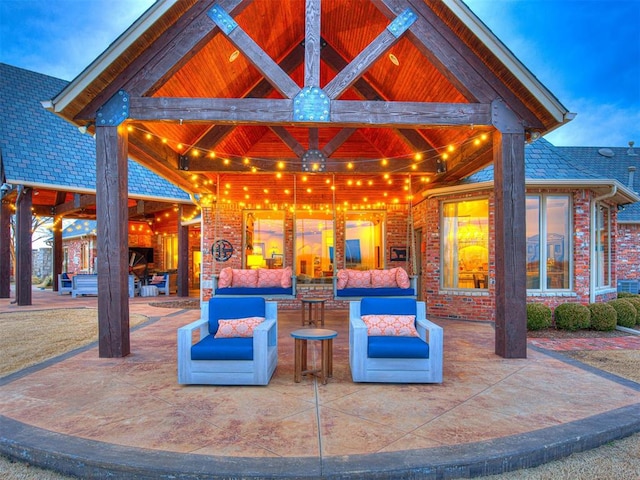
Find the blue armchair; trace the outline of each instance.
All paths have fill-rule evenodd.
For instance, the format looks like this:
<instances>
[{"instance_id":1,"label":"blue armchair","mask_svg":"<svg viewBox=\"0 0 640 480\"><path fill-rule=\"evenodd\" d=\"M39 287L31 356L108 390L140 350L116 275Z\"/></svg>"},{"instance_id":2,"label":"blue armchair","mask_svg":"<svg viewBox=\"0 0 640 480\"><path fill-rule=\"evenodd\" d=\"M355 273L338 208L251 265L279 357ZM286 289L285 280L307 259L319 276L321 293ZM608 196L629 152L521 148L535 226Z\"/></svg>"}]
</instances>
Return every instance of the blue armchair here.
<instances>
[{"instance_id":1,"label":"blue armchair","mask_svg":"<svg viewBox=\"0 0 640 480\"><path fill-rule=\"evenodd\" d=\"M363 298L362 301L350 301L349 346L349 359L353 382L418 383L441 383L443 364L443 328L427 320L425 303L406 298ZM362 315L386 315L415 315L415 328L420 336L369 336L367 326L362 319Z\"/></svg>"},{"instance_id":2,"label":"blue armchair","mask_svg":"<svg viewBox=\"0 0 640 480\"><path fill-rule=\"evenodd\" d=\"M261 297L242 298L221 298L213 297L203 310L203 318L178 329L177 363L179 384L243 385L267 385L277 365L277 302L267 302ZM265 317L265 321L256 326L251 337L213 338L220 326L219 320L237 320L250 317ZM199 334L194 343L193 334L196 330Z\"/></svg>"},{"instance_id":3,"label":"blue armchair","mask_svg":"<svg viewBox=\"0 0 640 480\"><path fill-rule=\"evenodd\" d=\"M61 294L67 293L72 294L72 280L67 273L68 272L64 272L58 275L58 295L63 295Z\"/></svg>"}]
</instances>

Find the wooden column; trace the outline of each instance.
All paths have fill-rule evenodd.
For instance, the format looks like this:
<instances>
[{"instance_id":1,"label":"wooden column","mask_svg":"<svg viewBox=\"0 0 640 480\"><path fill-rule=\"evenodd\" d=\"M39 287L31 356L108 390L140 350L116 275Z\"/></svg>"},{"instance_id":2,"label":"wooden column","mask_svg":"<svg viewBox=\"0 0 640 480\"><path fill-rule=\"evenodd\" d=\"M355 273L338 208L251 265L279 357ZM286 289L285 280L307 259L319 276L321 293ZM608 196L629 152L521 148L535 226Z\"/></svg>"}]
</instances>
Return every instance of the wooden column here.
<instances>
[{"instance_id":1,"label":"wooden column","mask_svg":"<svg viewBox=\"0 0 640 480\"><path fill-rule=\"evenodd\" d=\"M11 205L9 199L2 199L0 210L0 298L10 298L10 286L11 264L11 234L10 229Z\"/></svg>"},{"instance_id":2,"label":"wooden column","mask_svg":"<svg viewBox=\"0 0 640 480\"><path fill-rule=\"evenodd\" d=\"M495 353L505 358L526 358L527 353L526 306L526 246L524 132L522 125L511 111L501 102L494 102L493 107L494 124L498 130L493 136L494 182L495 200L495 263L496 279L495 290L496 308L495 331Z\"/></svg>"},{"instance_id":3,"label":"wooden column","mask_svg":"<svg viewBox=\"0 0 640 480\"><path fill-rule=\"evenodd\" d=\"M32 189L28 187L19 186L16 201L16 222L15 243L16 265L15 277L16 293L16 301L19 306L32 305L32 273L33 269L32 262Z\"/></svg>"},{"instance_id":4,"label":"wooden column","mask_svg":"<svg viewBox=\"0 0 640 480\"><path fill-rule=\"evenodd\" d=\"M189 297L189 227L181 224L181 220L183 217L183 207L180 205L178 215L178 276L177 280L178 286L177 295L181 297Z\"/></svg>"},{"instance_id":5,"label":"wooden column","mask_svg":"<svg viewBox=\"0 0 640 480\"><path fill-rule=\"evenodd\" d=\"M62 234L62 216L54 216L53 242L53 256L52 260L53 264L53 290L57 292L61 286L58 283L58 274L62 273L63 261Z\"/></svg>"},{"instance_id":6,"label":"wooden column","mask_svg":"<svg viewBox=\"0 0 640 480\"><path fill-rule=\"evenodd\" d=\"M107 358L122 357L127 356L130 352L128 281L128 207L127 203L128 189L128 166L127 131L125 127L99 126L96 130L96 185L97 229L98 316L99 336L99 356Z\"/></svg>"}]
</instances>

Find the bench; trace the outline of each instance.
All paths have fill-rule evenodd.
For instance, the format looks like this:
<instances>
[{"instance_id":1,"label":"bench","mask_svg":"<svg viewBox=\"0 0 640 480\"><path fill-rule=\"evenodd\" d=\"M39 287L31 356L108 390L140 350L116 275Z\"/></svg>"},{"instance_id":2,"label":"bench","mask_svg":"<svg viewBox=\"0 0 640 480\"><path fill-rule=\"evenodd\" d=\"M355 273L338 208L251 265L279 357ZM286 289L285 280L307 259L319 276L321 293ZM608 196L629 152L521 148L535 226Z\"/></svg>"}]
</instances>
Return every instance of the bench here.
<instances>
[{"instance_id":1,"label":"bench","mask_svg":"<svg viewBox=\"0 0 640 480\"><path fill-rule=\"evenodd\" d=\"M72 288L71 290L72 298L76 298L79 294L80 296L87 295L98 295L98 278L97 274L80 274L72 277ZM139 282L137 282L134 275L129 275L128 280L128 293L131 298L138 294L139 294Z\"/></svg>"},{"instance_id":2,"label":"bench","mask_svg":"<svg viewBox=\"0 0 640 480\"><path fill-rule=\"evenodd\" d=\"M152 276L149 285L157 287L160 294L170 295L170 293L177 292L177 274L162 273L160 274L156 274Z\"/></svg>"},{"instance_id":3,"label":"bench","mask_svg":"<svg viewBox=\"0 0 640 480\"><path fill-rule=\"evenodd\" d=\"M58 296L67 293L72 293L72 289L73 287L72 282L72 278L69 277L68 273L64 272L65 273L58 274Z\"/></svg>"},{"instance_id":4,"label":"bench","mask_svg":"<svg viewBox=\"0 0 640 480\"><path fill-rule=\"evenodd\" d=\"M407 298L417 298L417 276L409 276L401 266L386 270L357 270L343 269L339 270L333 280L334 288L334 299L339 300L359 300L366 297Z\"/></svg>"}]
</instances>

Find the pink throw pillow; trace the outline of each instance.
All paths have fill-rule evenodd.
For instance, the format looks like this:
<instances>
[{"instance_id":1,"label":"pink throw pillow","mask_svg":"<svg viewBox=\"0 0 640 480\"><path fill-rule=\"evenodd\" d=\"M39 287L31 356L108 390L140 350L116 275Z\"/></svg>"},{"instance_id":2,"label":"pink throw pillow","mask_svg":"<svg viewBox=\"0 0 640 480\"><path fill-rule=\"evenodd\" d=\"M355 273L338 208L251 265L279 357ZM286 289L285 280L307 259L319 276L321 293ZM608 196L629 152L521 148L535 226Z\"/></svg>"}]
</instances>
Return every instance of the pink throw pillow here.
<instances>
[{"instance_id":1,"label":"pink throw pillow","mask_svg":"<svg viewBox=\"0 0 640 480\"><path fill-rule=\"evenodd\" d=\"M258 276L258 270L240 269L233 269L232 272L233 276L232 281L232 286L235 288L256 288L257 284Z\"/></svg>"},{"instance_id":2,"label":"pink throw pillow","mask_svg":"<svg viewBox=\"0 0 640 480\"><path fill-rule=\"evenodd\" d=\"M341 269L337 271L337 289L345 289L348 281L348 274L347 270Z\"/></svg>"},{"instance_id":3,"label":"pink throw pillow","mask_svg":"<svg viewBox=\"0 0 640 480\"><path fill-rule=\"evenodd\" d=\"M388 270L371 270L371 283L373 288L397 288L398 286L396 279L397 273L397 268L393 268Z\"/></svg>"},{"instance_id":4,"label":"pink throw pillow","mask_svg":"<svg viewBox=\"0 0 640 480\"><path fill-rule=\"evenodd\" d=\"M266 319L263 317L248 317L244 318L227 320L222 319L218 320L218 329L213 338L232 338L241 337L246 338L253 337L254 329Z\"/></svg>"},{"instance_id":5,"label":"pink throw pillow","mask_svg":"<svg viewBox=\"0 0 640 480\"><path fill-rule=\"evenodd\" d=\"M231 267L224 267L220 272L218 280L218 288L223 288L230 287L232 283L233 276Z\"/></svg>"},{"instance_id":6,"label":"pink throw pillow","mask_svg":"<svg viewBox=\"0 0 640 480\"><path fill-rule=\"evenodd\" d=\"M406 289L410 288L411 284L409 277L406 271L402 268L398 267L397 269L396 276L396 281L398 286L403 289Z\"/></svg>"},{"instance_id":7,"label":"pink throw pillow","mask_svg":"<svg viewBox=\"0 0 640 480\"><path fill-rule=\"evenodd\" d=\"M282 268L281 285L279 285L283 288L291 288L292 286L292 270L290 266L283 269Z\"/></svg>"},{"instance_id":8,"label":"pink throw pillow","mask_svg":"<svg viewBox=\"0 0 640 480\"><path fill-rule=\"evenodd\" d=\"M371 288L371 272L367 270L367 271L348 270L348 279L347 284L348 288Z\"/></svg>"},{"instance_id":9,"label":"pink throw pillow","mask_svg":"<svg viewBox=\"0 0 640 480\"><path fill-rule=\"evenodd\" d=\"M282 270L268 269L258 269L258 275L257 286L260 288L280 287L281 285Z\"/></svg>"},{"instance_id":10,"label":"pink throw pillow","mask_svg":"<svg viewBox=\"0 0 640 480\"><path fill-rule=\"evenodd\" d=\"M361 318L367 327L369 336L397 336L420 337L415 327L415 315L377 314L379 315L363 315Z\"/></svg>"}]
</instances>

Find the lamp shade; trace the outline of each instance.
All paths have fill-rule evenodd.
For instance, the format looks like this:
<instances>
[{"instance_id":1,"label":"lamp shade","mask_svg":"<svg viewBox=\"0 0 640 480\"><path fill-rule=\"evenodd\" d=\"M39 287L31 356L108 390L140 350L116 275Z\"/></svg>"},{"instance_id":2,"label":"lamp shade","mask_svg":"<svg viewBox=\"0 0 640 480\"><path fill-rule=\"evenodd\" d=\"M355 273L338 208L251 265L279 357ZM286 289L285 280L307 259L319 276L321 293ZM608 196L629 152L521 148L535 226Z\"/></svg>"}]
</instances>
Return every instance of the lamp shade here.
<instances>
[{"instance_id":1,"label":"lamp shade","mask_svg":"<svg viewBox=\"0 0 640 480\"><path fill-rule=\"evenodd\" d=\"M250 254L249 254L247 258L247 266L251 268L258 268L262 266L264 262L264 259L262 255Z\"/></svg>"}]
</instances>

